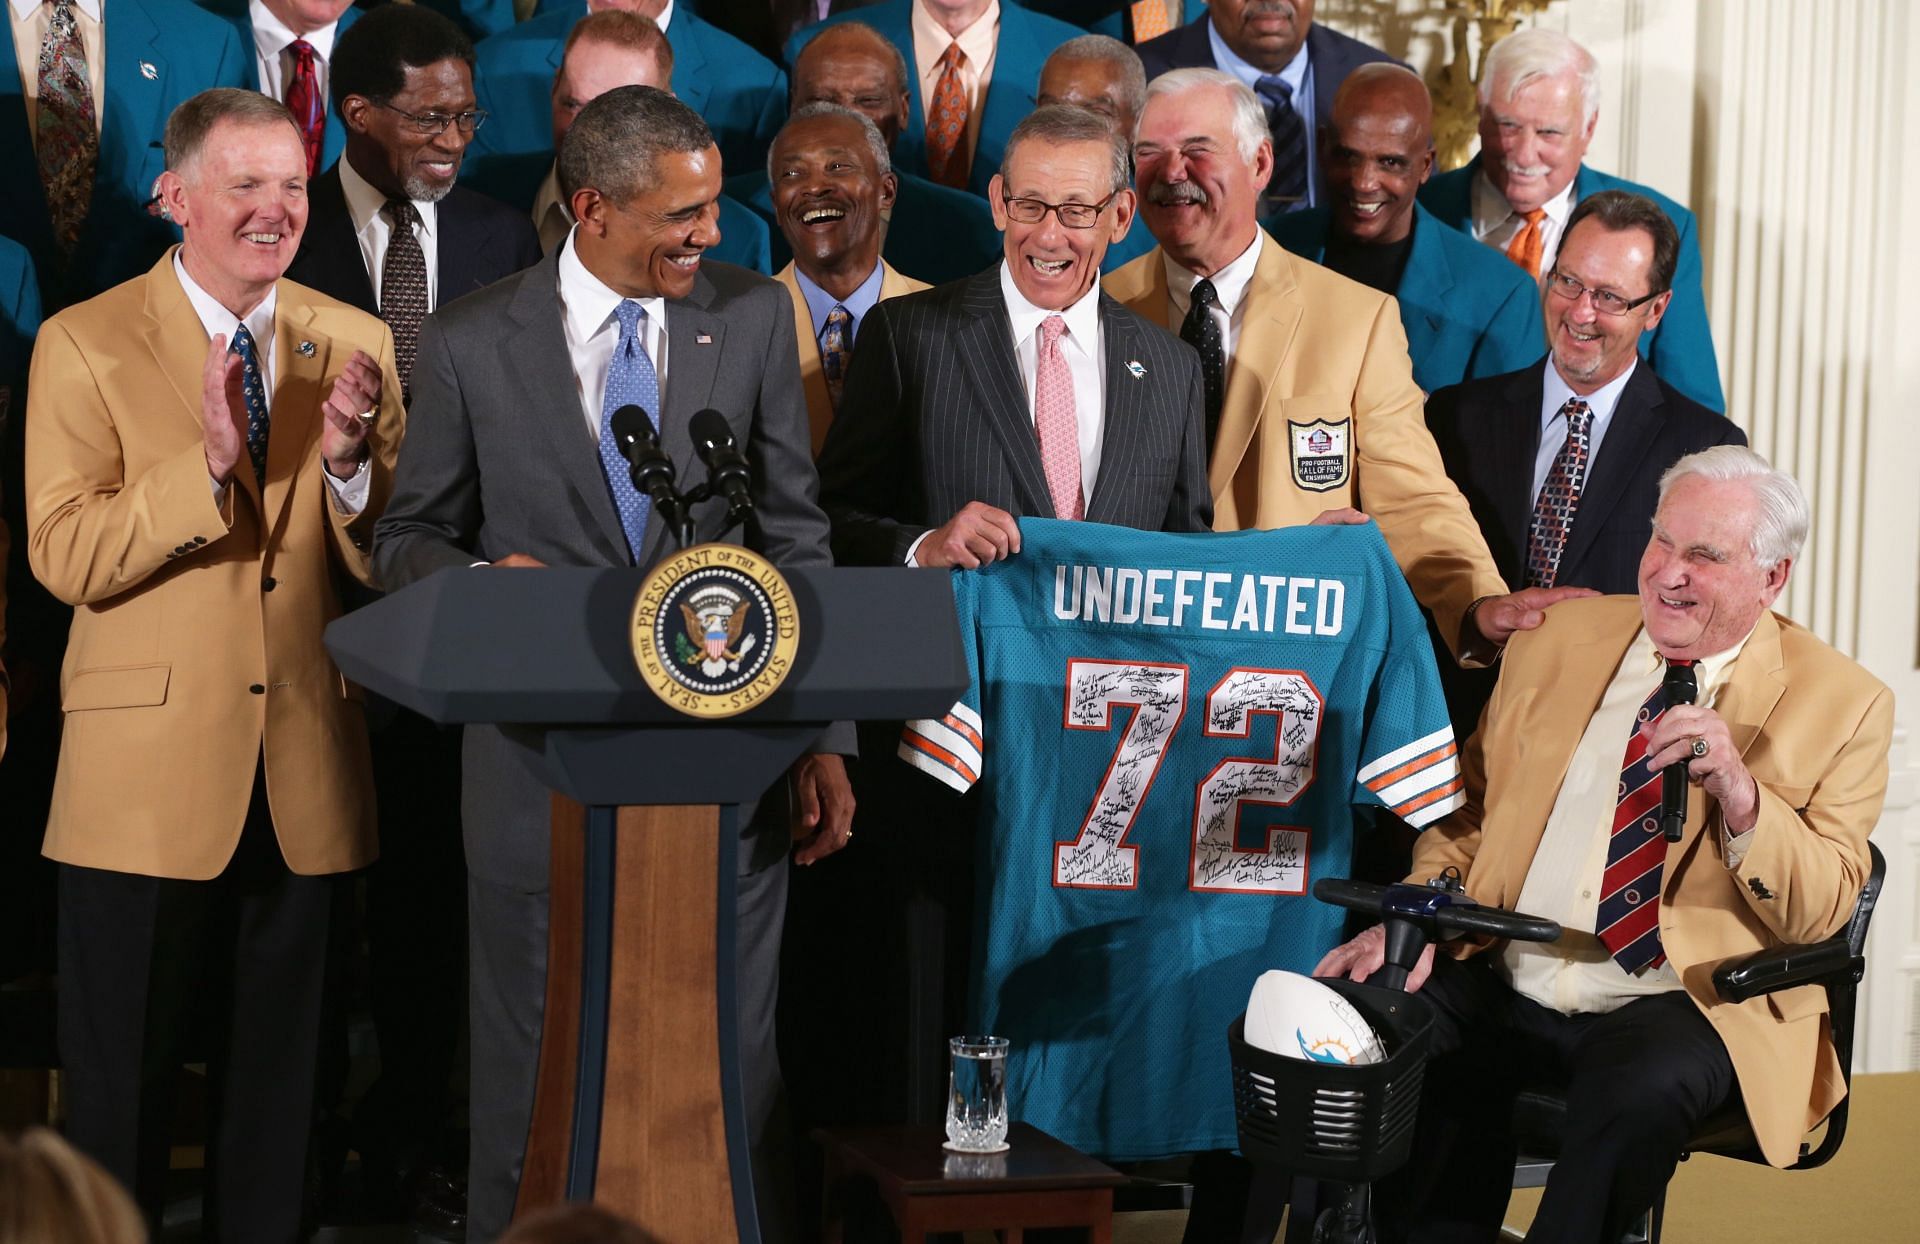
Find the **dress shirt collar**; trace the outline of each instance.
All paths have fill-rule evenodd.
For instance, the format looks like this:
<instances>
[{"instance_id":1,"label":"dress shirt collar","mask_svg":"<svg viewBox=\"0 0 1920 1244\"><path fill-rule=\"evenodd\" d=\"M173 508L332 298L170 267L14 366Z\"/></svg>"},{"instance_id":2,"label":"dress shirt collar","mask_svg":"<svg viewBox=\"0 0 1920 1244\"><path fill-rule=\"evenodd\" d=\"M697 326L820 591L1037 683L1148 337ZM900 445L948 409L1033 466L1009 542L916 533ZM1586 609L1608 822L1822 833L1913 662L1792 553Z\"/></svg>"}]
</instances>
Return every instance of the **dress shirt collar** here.
<instances>
[{"instance_id":1,"label":"dress shirt collar","mask_svg":"<svg viewBox=\"0 0 1920 1244\"><path fill-rule=\"evenodd\" d=\"M610 324L617 325L614 313L623 298L592 273L578 257L575 248L577 229L569 232L558 259L558 292L564 308L571 340L584 343ZM651 321L663 330L665 325L665 299L657 296L636 300Z\"/></svg>"},{"instance_id":2,"label":"dress shirt collar","mask_svg":"<svg viewBox=\"0 0 1920 1244\"><path fill-rule=\"evenodd\" d=\"M382 211L388 197L368 182L354 167L350 159L343 153L337 163L344 197L353 223L356 236L363 234ZM436 202L413 200L429 243L436 241Z\"/></svg>"},{"instance_id":3,"label":"dress shirt collar","mask_svg":"<svg viewBox=\"0 0 1920 1244\"><path fill-rule=\"evenodd\" d=\"M197 284L188 272L183 261L184 248L176 248L173 258L173 270L210 340L217 335L225 335L231 343L236 326L243 322L254 339L264 368L266 355L271 349L277 300L277 281L255 308L243 320L235 315Z\"/></svg>"},{"instance_id":4,"label":"dress shirt collar","mask_svg":"<svg viewBox=\"0 0 1920 1244\"><path fill-rule=\"evenodd\" d=\"M1098 361L1097 347L1099 323L1098 312L1100 285L1098 281L1075 303L1065 310L1058 312L1038 307L1028 301L1015 284L1004 259L1000 267L1000 286L1011 323L1013 339L1016 344L1035 334L1045 319L1058 313L1066 320L1068 341L1086 356Z\"/></svg>"},{"instance_id":5,"label":"dress shirt collar","mask_svg":"<svg viewBox=\"0 0 1920 1244\"><path fill-rule=\"evenodd\" d=\"M297 40L304 38L321 61L330 61L331 52L337 33L338 21L332 22L305 36L296 34L258 0L249 0L248 10L256 49L261 58L277 58Z\"/></svg>"},{"instance_id":6,"label":"dress shirt collar","mask_svg":"<svg viewBox=\"0 0 1920 1244\"><path fill-rule=\"evenodd\" d=\"M1224 40L1213 21L1209 17L1207 29L1215 67L1234 76L1251 88L1260 77L1268 76L1267 72L1240 57ZM1300 49L1278 75L1289 87L1297 109L1310 64L1308 44L1304 39Z\"/></svg>"},{"instance_id":7,"label":"dress shirt collar","mask_svg":"<svg viewBox=\"0 0 1920 1244\"><path fill-rule=\"evenodd\" d=\"M670 22L674 14L675 7L674 0L669 0L654 21L656 26L664 33L668 30Z\"/></svg>"},{"instance_id":8,"label":"dress shirt collar","mask_svg":"<svg viewBox=\"0 0 1920 1244\"><path fill-rule=\"evenodd\" d=\"M1230 319L1235 314L1255 272L1263 244L1264 230L1256 229L1254 239L1242 253L1218 272L1208 278L1214 286L1219 305ZM1166 271L1170 300L1183 318L1190 305L1192 287L1201 277L1162 251Z\"/></svg>"},{"instance_id":9,"label":"dress shirt collar","mask_svg":"<svg viewBox=\"0 0 1920 1244\"><path fill-rule=\"evenodd\" d=\"M950 43L958 42L969 66L977 73L991 61L996 47L1000 12L999 0L993 0L979 18L956 36L950 34L942 24L934 18L922 0L912 0L912 24L915 59L922 74L929 74Z\"/></svg>"},{"instance_id":10,"label":"dress shirt collar","mask_svg":"<svg viewBox=\"0 0 1920 1244\"><path fill-rule=\"evenodd\" d=\"M1475 173L1470 186L1470 196L1475 238L1483 238L1511 220L1525 220L1514 211L1506 198L1491 182L1482 163ZM1574 187L1578 176L1559 193L1542 205L1555 230L1563 228L1572 211Z\"/></svg>"},{"instance_id":11,"label":"dress shirt collar","mask_svg":"<svg viewBox=\"0 0 1920 1244\"><path fill-rule=\"evenodd\" d=\"M827 317L836 305L843 305L852 317L854 335L864 315L879 301L885 266L877 260L873 272L850 296L843 300L837 299L812 281L796 263L794 275L808 306L815 336L819 336L823 331Z\"/></svg>"},{"instance_id":12,"label":"dress shirt collar","mask_svg":"<svg viewBox=\"0 0 1920 1244\"><path fill-rule=\"evenodd\" d=\"M74 6L82 14L96 23L101 21L103 0L74 0ZM41 7L44 0L10 0L13 12L19 20L24 21L37 9Z\"/></svg>"},{"instance_id":13,"label":"dress shirt collar","mask_svg":"<svg viewBox=\"0 0 1920 1244\"><path fill-rule=\"evenodd\" d=\"M1545 363L1542 405L1540 415L1543 436L1566 401L1579 397L1562 377L1550 353ZM1590 395L1578 398L1587 404L1593 416L1595 427L1609 423L1624 390L1637 368L1639 361L1637 355L1626 371Z\"/></svg>"},{"instance_id":14,"label":"dress shirt collar","mask_svg":"<svg viewBox=\"0 0 1920 1244\"><path fill-rule=\"evenodd\" d=\"M1752 633L1751 629L1728 650L1697 660L1694 664L1698 704L1711 706ZM1623 669L1645 676L1657 673L1665 663L1643 625L1623 661Z\"/></svg>"}]
</instances>

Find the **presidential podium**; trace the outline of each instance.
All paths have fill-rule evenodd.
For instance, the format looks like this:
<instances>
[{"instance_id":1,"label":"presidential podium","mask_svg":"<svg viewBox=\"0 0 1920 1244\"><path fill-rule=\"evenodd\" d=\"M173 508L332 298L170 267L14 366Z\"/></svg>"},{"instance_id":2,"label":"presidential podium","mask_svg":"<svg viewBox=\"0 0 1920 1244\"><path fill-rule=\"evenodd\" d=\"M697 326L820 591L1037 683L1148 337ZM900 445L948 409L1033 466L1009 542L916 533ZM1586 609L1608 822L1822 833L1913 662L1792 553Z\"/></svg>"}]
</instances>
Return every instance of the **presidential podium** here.
<instances>
[{"instance_id":1,"label":"presidential podium","mask_svg":"<svg viewBox=\"0 0 1920 1244\"><path fill-rule=\"evenodd\" d=\"M516 1216L567 1200L594 1200L633 1218L664 1244L759 1243L736 1029L734 903L739 809L772 787L831 721L941 716L968 682L947 575L904 569L787 569L799 639L785 681L741 715L709 720L682 715L642 681L632 638L641 569L446 570L333 622L326 643L344 677L441 723L497 723L535 759L553 789L551 903L547 991L534 1112Z\"/></svg>"}]
</instances>

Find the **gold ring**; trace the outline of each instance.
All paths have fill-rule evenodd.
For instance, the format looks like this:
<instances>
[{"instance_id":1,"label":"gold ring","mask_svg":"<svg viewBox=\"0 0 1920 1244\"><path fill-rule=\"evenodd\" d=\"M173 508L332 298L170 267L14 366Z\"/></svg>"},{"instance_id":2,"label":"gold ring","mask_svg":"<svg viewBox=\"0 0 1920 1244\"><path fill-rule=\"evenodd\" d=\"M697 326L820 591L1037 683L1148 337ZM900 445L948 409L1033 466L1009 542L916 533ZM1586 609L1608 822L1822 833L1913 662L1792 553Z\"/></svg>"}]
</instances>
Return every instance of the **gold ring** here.
<instances>
[{"instance_id":1,"label":"gold ring","mask_svg":"<svg viewBox=\"0 0 1920 1244\"><path fill-rule=\"evenodd\" d=\"M1691 744L1691 753L1694 758L1702 758L1708 755L1710 750L1710 744L1702 737L1695 737Z\"/></svg>"}]
</instances>

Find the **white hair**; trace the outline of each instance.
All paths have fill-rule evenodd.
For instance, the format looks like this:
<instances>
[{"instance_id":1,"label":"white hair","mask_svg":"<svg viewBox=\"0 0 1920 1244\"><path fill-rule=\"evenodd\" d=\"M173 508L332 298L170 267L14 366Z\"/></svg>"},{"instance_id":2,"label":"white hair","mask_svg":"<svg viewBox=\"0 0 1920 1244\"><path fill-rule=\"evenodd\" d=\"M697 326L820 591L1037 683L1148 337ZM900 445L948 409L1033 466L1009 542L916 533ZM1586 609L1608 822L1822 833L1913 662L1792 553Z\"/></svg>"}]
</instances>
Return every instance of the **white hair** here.
<instances>
[{"instance_id":1,"label":"white hair","mask_svg":"<svg viewBox=\"0 0 1920 1244\"><path fill-rule=\"evenodd\" d=\"M1601 97L1597 60L1584 48L1561 32L1536 27L1520 30L1497 41L1484 55L1479 91L1480 104L1484 108L1492 103L1497 89L1503 101L1509 101L1534 80L1556 77L1570 71L1577 75L1583 109L1583 124L1590 127L1598 113Z\"/></svg>"},{"instance_id":2,"label":"white hair","mask_svg":"<svg viewBox=\"0 0 1920 1244\"><path fill-rule=\"evenodd\" d=\"M1784 561L1798 556L1810 528L1809 508L1803 490L1791 474L1773 467L1764 457L1744 445L1722 444L1684 456L1663 472L1658 485L1659 504L1663 505L1671 489L1683 478L1695 477L1724 482L1744 481L1755 501L1757 512L1749 539L1752 553L1763 569L1770 569Z\"/></svg>"},{"instance_id":3,"label":"white hair","mask_svg":"<svg viewBox=\"0 0 1920 1244\"><path fill-rule=\"evenodd\" d=\"M1270 134L1265 110L1255 93L1235 76L1213 68L1182 68L1168 71L1153 79L1146 89L1146 101L1203 88L1217 88L1227 92L1232 103L1231 130L1241 158L1250 164L1254 161L1261 144L1269 140ZM1135 142L1139 138L1136 125Z\"/></svg>"}]
</instances>

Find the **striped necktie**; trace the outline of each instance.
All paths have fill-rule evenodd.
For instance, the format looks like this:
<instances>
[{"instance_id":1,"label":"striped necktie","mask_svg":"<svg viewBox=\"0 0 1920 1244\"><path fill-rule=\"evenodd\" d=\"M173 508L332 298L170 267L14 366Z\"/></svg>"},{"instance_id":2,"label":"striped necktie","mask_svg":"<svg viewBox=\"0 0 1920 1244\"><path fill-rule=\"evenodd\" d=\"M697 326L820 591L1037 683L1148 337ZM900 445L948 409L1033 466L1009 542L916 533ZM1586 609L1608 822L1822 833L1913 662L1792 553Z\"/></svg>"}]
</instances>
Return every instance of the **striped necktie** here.
<instances>
[{"instance_id":1,"label":"striped necktie","mask_svg":"<svg viewBox=\"0 0 1920 1244\"><path fill-rule=\"evenodd\" d=\"M1666 961L1658 926L1658 907L1667 843L1660 830L1661 772L1648 766L1646 739L1640 732L1643 724L1659 721L1666 708L1664 678L1639 709L1626 747L1596 920L1596 934L1625 972L1631 973Z\"/></svg>"},{"instance_id":2,"label":"striped necktie","mask_svg":"<svg viewBox=\"0 0 1920 1244\"><path fill-rule=\"evenodd\" d=\"M1269 211L1285 211L1308 205L1307 168L1308 159L1306 127L1293 103L1293 89L1280 75L1264 75L1257 80L1253 88L1266 108L1274 152L1274 169L1265 193L1267 201L1263 208Z\"/></svg>"}]
</instances>

